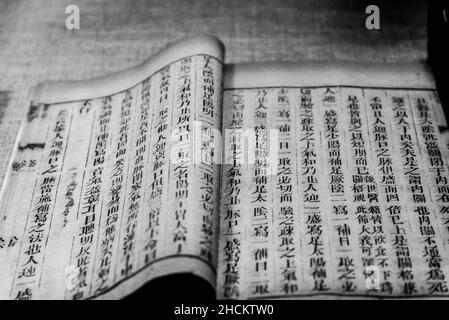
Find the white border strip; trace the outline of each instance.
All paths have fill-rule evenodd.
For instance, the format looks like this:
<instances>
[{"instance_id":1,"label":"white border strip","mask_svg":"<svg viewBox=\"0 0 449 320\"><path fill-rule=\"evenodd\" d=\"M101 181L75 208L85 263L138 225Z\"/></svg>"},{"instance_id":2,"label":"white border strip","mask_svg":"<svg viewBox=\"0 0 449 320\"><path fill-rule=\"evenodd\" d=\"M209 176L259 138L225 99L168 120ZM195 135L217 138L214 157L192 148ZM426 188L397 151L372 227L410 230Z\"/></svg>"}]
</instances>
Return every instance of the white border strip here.
<instances>
[{"instance_id":1,"label":"white border strip","mask_svg":"<svg viewBox=\"0 0 449 320\"><path fill-rule=\"evenodd\" d=\"M300 63L269 63L235 64L226 65L224 75L224 89L275 87L314 87L337 86L356 86L363 87L398 88L435 89L435 82L430 70L424 63L404 64L380 63L366 63L343 61L309 61Z\"/></svg>"}]
</instances>

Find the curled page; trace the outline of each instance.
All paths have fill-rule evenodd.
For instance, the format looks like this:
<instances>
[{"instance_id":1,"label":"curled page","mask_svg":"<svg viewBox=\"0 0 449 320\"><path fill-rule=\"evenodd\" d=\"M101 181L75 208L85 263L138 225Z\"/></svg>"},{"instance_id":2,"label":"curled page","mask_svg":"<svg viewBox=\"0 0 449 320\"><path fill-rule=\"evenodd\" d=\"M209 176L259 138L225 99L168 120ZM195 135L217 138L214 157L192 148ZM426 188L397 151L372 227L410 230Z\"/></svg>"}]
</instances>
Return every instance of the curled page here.
<instances>
[{"instance_id":1,"label":"curled page","mask_svg":"<svg viewBox=\"0 0 449 320\"><path fill-rule=\"evenodd\" d=\"M326 62L320 63L231 65L225 71L223 106L224 152L217 289L218 297L226 299L306 298L314 297L394 298L415 297L448 298L449 256L449 182L448 161L438 128L446 124L431 75L423 65L384 65Z\"/></svg>"},{"instance_id":2,"label":"curled page","mask_svg":"<svg viewBox=\"0 0 449 320\"><path fill-rule=\"evenodd\" d=\"M223 46L216 38L201 36L186 39L171 45L137 67L94 80L69 83L46 83L38 86L33 92L31 105L24 124L0 204L0 298L23 299L67 299L120 298L132 292L154 278L170 274L189 273L201 277L214 286L216 281L218 213L219 167L210 159L213 152L212 130L221 126L221 101ZM198 135L204 138L201 146L194 145Z\"/></svg>"}]
</instances>

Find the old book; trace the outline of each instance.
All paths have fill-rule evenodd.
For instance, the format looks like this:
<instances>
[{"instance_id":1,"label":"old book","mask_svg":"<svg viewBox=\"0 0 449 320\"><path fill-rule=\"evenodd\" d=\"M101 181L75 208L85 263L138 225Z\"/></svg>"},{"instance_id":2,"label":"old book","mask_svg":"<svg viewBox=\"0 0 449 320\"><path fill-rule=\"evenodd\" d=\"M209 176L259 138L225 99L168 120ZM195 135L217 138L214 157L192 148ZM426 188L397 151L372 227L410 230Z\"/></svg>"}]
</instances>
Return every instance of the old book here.
<instances>
[{"instance_id":1,"label":"old book","mask_svg":"<svg viewBox=\"0 0 449 320\"><path fill-rule=\"evenodd\" d=\"M331 297L393 298L404 297L448 297L449 255L449 195L447 142L443 142L439 128L447 126L431 73L422 65L388 65L339 62L278 63L224 66L224 47L217 38L202 36L179 41L135 68L89 81L39 84L31 93L29 111L23 123L1 192L0 209L0 299L90 299L121 298L167 275L191 276L208 283L220 299Z\"/></svg>"}]
</instances>

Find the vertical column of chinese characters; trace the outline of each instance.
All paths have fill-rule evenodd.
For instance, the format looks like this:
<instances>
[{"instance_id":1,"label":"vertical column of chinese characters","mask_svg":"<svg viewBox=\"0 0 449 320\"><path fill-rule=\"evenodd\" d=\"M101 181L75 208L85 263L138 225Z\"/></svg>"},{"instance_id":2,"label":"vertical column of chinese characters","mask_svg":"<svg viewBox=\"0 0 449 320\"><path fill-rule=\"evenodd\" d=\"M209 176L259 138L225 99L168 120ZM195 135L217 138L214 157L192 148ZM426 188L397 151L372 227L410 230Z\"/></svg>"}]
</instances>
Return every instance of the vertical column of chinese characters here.
<instances>
[{"instance_id":1,"label":"vertical column of chinese characters","mask_svg":"<svg viewBox=\"0 0 449 320\"><path fill-rule=\"evenodd\" d=\"M194 80L195 74L194 63L191 56L181 60L173 65L175 71L174 75L175 79L174 88L172 124L173 122L171 151L170 156L169 189L169 211L167 212L169 217L169 250L171 254L193 253L190 239L193 235L189 233L189 227L192 219L188 214L196 214L190 210L189 201L190 199L189 194L193 194L189 187L190 187L194 173L191 149L193 118L194 99L193 99L195 84Z\"/></svg>"},{"instance_id":2,"label":"vertical column of chinese characters","mask_svg":"<svg viewBox=\"0 0 449 320\"><path fill-rule=\"evenodd\" d=\"M245 198L244 190L245 173L243 131L245 128L244 118L245 102L245 95L243 91L225 91L223 99L223 105L231 106L230 111L224 112L222 125L225 129L224 136L224 156L222 186L221 192L222 196L221 218L220 225L220 242L218 263L220 272L218 275L218 297L228 299L237 299L241 297L242 255L242 215L245 210L242 202Z\"/></svg>"},{"instance_id":3,"label":"vertical column of chinese characters","mask_svg":"<svg viewBox=\"0 0 449 320\"><path fill-rule=\"evenodd\" d=\"M114 277L114 268L116 265L117 250L116 250L119 239L121 220L123 210L126 184L126 179L128 172L128 165L131 146L133 120L131 91L127 90L124 94L119 94L113 97L120 105L120 111L117 113L118 117L117 121L119 125L112 128L112 148L110 160L111 169L105 182L106 188L101 216L100 231L96 256L96 266L92 283L93 288L92 293L97 294L103 292L113 285Z\"/></svg>"},{"instance_id":4,"label":"vertical column of chinese characters","mask_svg":"<svg viewBox=\"0 0 449 320\"><path fill-rule=\"evenodd\" d=\"M152 162L154 155L152 147L152 139L153 121L155 121L156 92L158 88L156 85L156 74L142 82L140 93L141 113L141 120L146 119L146 123L147 127L145 137L145 142L148 154L144 168L144 187L142 197L143 200L141 210L139 232L140 236L138 245L139 257L138 265L143 266L158 256L158 246L160 231L160 220L158 207L154 208L149 204L149 192L151 184L151 174L153 170L154 161Z\"/></svg>"},{"instance_id":5,"label":"vertical column of chinese characters","mask_svg":"<svg viewBox=\"0 0 449 320\"><path fill-rule=\"evenodd\" d=\"M405 288L404 294L410 295L415 294L434 294L440 292L446 285L445 280L435 279L434 275L442 276L440 251L442 250L442 245L435 233L438 231L436 218L433 211L435 209L431 201L425 182L423 175L422 162L416 139L416 132L410 106L410 102L407 93L400 91L387 91L387 95L391 104L393 113L393 136L395 143L399 146L400 154L400 170L401 180L405 187L408 196L407 211L409 214L414 237L414 242L420 253L420 255L411 260L415 268L414 277L416 280L416 286L412 286L413 282ZM407 280L413 280L411 273L404 273L402 276Z\"/></svg>"},{"instance_id":6,"label":"vertical column of chinese characters","mask_svg":"<svg viewBox=\"0 0 449 320\"><path fill-rule=\"evenodd\" d=\"M344 98L347 120L349 124L349 130L348 134L352 153L350 158L350 167L352 171L353 215L357 222L357 227L355 231L358 236L358 242L361 258L361 269L365 282L361 289L370 294L375 294L379 291L380 275L390 275L390 269L389 254L385 245L386 233L384 229L384 220L380 208L378 204L379 200L376 180L372 174L373 169L370 140L364 105L363 89L346 88L341 90Z\"/></svg>"},{"instance_id":7,"label":"vertical column of chinese characters","mask_svg":"<svg viewBox=\"0 0 449 320\"><path fill-rule=\"evenodd\" d=\"M449 213L449 179L447 163L443 158L442 149L440 146L439 130L432 111L438 107L432 98L432 93L427 91L413 91L409 93L411 109L415 123L415 127L418 134L417 140L426 168L425 182L429 187L431 199L435 205L435 214L437 215L435 232L442 240L442 245L440 248L434 247L429 254L429 259L433 260L435 266L441 266L435 269L429 276L429 280L434 282L434 286L432 291L436 294L448 294L447 279L447 274L449 271L449 231L447 225L447 217Z\"/></svg>"},{"instance_id":8,"label":"vertical column of chinese characters","mask_svg":"<svg viewBox=\"0 0 449 320\"><path fill-rule=\"evenodd\" d=\"M147 165L149 154L147 145L150 116L149 104L141 100L142 85L140 85L130 93L135 97L135 104L132 105L133 113L135 114L128 170L126 193L123 215L123 219L121 225L121 237L119 247L120 248L118 260L119 265L118 270L120 277L127 277L139 268L139 241L141 233L139 231L139 224L140 218L143 214L143 196L145 185L144 177L145 167Z\"/></svg>"},{"instance_id":9,"label":"vertical column of chinese characters","mask_svg":"<svg viewBox=\"0 0 449 320\"><path fill-rule=\"evenodd\" d=\"M37 296L38 292L43 268L44 259L54 210L54 203L62 173L64 161L64 156L67 143L68 128L70 119L70 109L62 108L54 108L50 109L47 105L48 110L44 109L41 117L50 119L51 126L45 144L45 158L42 159L35 184L30 212L29 212L16 269L16 274L11 292L10 297L16 299L30 299Z\"/></svg>"},{"instance_id":10,"label":"vertical column of chinese characters","mask_svg":"<svg viewBox=\"0 0 449 320\"><path fill-rule=\"evenodd\" d=\"M70 264L72 246L73 234L78 231L77 213L80 201L80 195L82 184L82 180L92 132L92 126L94 122L94 112L92 112L92 106L91 101L80 101L76 102L64 104L67 109L72 109L70 120L63 170L54 204L55 211L53 215L45 260L47 264L43 271L41 283L41 291L42 297L53 299L60 299L64 297L66 288L72 287L72 282L76 277L78 268ZM51 106L51 108L56 108L62 106L62 104Z\"/></svg>"},{"instance_id":11,"label":"vertical column of chinese characters","mask_svg":"<svg viewBox=\"0 0 449 320\"><path fill-rule=\"evenodd\" d=\"M327 218L322 198L323 178L323 170L320 170L322 164L321 159L320 121L318 117L317 91L306 88L301 88L297 97L299 103L296 106L296 139L298 154L297 163L298 169L299 209L301 217L300 226L302 231L300 231L303 250L303 254L306 258L303 261L305 287L310 291L323 293L329 290L331 280L328 276L329 252L329 248L327 234Z\"/></svg>"},{"instance_id":12,"label":"vertical column of chinese characters","mask_svg":"<svg viewBox=\"0 0 449 320\"><path fill-rule=\"evenodd\" d=\"M320 100L320 106L322 126L323 148L323 161L325 168L325 173L328 195L328 210L330 225L330 236L333 255L332 259L335 287L337 292L349 293L356 291L360 276L355 272L360 268L360 264L357 258L357 253L354 248L357 242L355 230L356 230L355 222L350 215L351 205L348 203L350 199L350 175L348 165L350 154L347 154L345 136L345 125L342 102L340 92L340 88L336 87L332 88L328 88L319 89L318 96Z\"/></svg>"},{"instance_id":13,"label":"vertical column of chinese characters","mask_svg":"<svg viewBox=\"0 0 449 320\"><path fill-rule=\"evenodd\" d=\"M94 261L93 277L90 287L90 294L97 294L102 292L112 285L114 261L116 256L115 251L117 245L120 220L121 212L123 208L123 194L125 186L124 178L126 174L125 160L129 146L129 128L131 125L131 97L128 90L123 94L115 95L111 97L111 105L115 105L120 108L119 112L113 113L110 120L111 124L110 133L112 143L110 157L106 160L109 164L110 169L103 171L104 178L102 183L105 187L102 191L104 194L104 203L101 207L101 214L98 214L99 228L98 238ZM76 131L72 130L74 136L78 137L85 131L86 121L88 114L92 114L91 110L81 108L79 118L84 117L77 124ZM75 283L70 283L69 287L76 286L77 276L80 270L76 267L70 270L69 279L71 281L75 280ZM88 139L83 139L85 157L88 157ZM76 150L72 150L73 154L77 154Z\"/></svg>"},{"instance_id":14,"label":"vertical column of chinese characters","mask_svg":"<svg viewBox=\"0 0 449 320\"><path fill-rule=\"evenodd\" d=\"M102 204L102 184L105 179L104 171L106 171L105 164L110 143L110 126L112 111L111 96L92 101L97 116L95 120L94 129L91 137L89 154L86 163L87 170L84 174L80 205L77 215L78 225L78 231L75 235L73 241L71 259L71 265L77 267L77 273L74 279L71 287L66 289L66 298L77 299L87 298L89 291L93 274L93 268L95 260L95 252L97 236L99 231L99 223Z\"/></svg>"},{"instance_id":15,"label":"vertical column of chinese characters","mask_svg":"<svg viewBox=\"0 0 449 320\"><path fill-rule=\"evenodd\" d=\"M140 111L138 107L138 93L140 89L140 85L113 96L113 101L117 101L114 107L118 109L113 115L113 125L111 129L112 141L108 169L105 173L106 177L103 183L107 186L104 190L104 198L102 207L101 226L96 254L97 258L95 276L93 285L97 287L95 294L106 290L117 281L126 276L136 267L134 250L135 246L135 221L137 214L133 207L137 207L133 201L138 201L138 197L132 198L131 192L135 178L135 159L137 146L135 140L137 133L136 123L140 117Z\"/></svg>"},{"instance_id":16,"label":"vertical column of chinese characters","mask_svg":"<svg viewBox=\"0 0 449 320\"><path fill-rule=\"evenodd\" d=\"M30 212L30 206L23 203L29 204L32 203L37 179L40 172L39 163L48 155L48 151L44 150L47 134L52 128L53 123L47 118L42 119L41 114L44 105L31 105L28 112L26 124L24 131L18 145L18 149L10 170L9 182L9 186L3 190L2 199L0 203L0 218L2 222L0 225L0 266L5 274L14 274L16 267L15 259L9 262L6 258L7 254L13 257L18 257L20 253L20 244L26 237L26 225ZM13 280L12 277L8 285L0 286L0 296L7 297L10 293ZM25 294L18 298L26 299L32 297L30 289L29 295ZM22 189L22 193L17 191Z\"/></svg>"},{"instance_id":17,"label":"vertical column of chinese characters","mask_svg":"<svg viewBox=\"0 0 449 320\"><path fill-rule=\"evenodd\" d=\"M274 129L279 133L278 144L278 161L275 165L277 166L276 174L273 181L273 223L274 241L273 245L275 253L273 256L275 268L275 281L276 285L275 292L279 295L293 295L299 292L300 288L299 278L300 272L300 263L299 258L300 254L299 231L299 209L297 203L298 186L296 179L297 174L296 159L296 148L294 122L295 116L294 102L296 90L294 89L290 90L282 88L277 91L273 97L273 107L270 112L271 116L274 120Z\"/></svg>"},{"instance_id":18,"label":"vertical column of chinese characters","mask_svg":"<svg viewBox=\"0 0 449 320\"><path fill-rule=\"evenodd\" d=\"M195 113L195 123L194 142L190 145L194 147L196 191L199 187L199 200L196 205L201 216L195 230L200 230L199 236L200 256L216 269L217 260L219 212L220 168L221 160L221 117L222 113L220 108L222 96L220 82L222 63L210 56L196 56L197 75Z\"/></svg>"},{"instance_id":19,"label":"vertical column of chinese characters","mask_svg":"<svg viewBox=\"0 0 449 320\"><path fill-rule=\"evenodd\" d=\"M248 153L248 166L250 183L249 184L248 210L244 214L251 217L246 225L246 238L248 242L246 250L250 258L247 275L248 275L248 290L247 294L253 297L268 295L273 291L273 272L272 263L273 259L272 236L272 214L271 173L268 169L268 165L277 165L268 163L269 149L269 122L268 124L269 92L266 88L259 90L251 90L248 95L249 103L251 106L251 113L250 118L253 122L250 128L252 132L249 134Z\"/></svg>"},{"instance_id":20,"label":"vertical column of chinese characters","mask_svg":"<svg viewBox=\"0 0 449 320\"><path fill-rule=\"evenodd\" d=\"M448 180L447 179L447 173L444 180L444 177L439 178L439 176L443 176L437 171L439 170L434 170L435 178L438 182L437 194L439 194L438 202L440 203L439 211L439 215L445 230L441 232L447 235L449 232L449 203L448 199L449 195L449 191L447 189ZM446 169L449 169L449 139L447 138L449 135L447 131L443 133L438 135L439 145L438 144L440 152L437 153L437 157L441 156L445 163ZM429 92L430 98L431 109L438 110L442 109L440 100L437 91ZM446 239L446 251L449 250L449 239ZM435 114L434 123L437 119Z\"/></svg>"},{"instance_id":21,"label":"vertical column of chinese characters","mask_svg":"<svg viewBox=\"0 0 449 320\"><path fill-rule=\"evenodd\" d=\"M143 253L144 264L147 264L166 254L164 241L167 241L165 230L166 223L168 216L161 214L166 205L163 202L164 189L167 193L168 187L169 157L169 147L171 123L171 101L173 93L172 76L170 66L167 66L151 77L153 97L151 100L154 105L152 108L152 122L150 134L149 149L152 150L149 161L147 176L147 184L145 196L147 229L143 238Z\"/></svg>"},{"instance_id":22,"label":"vertical column of chinese characters","mask_svg":"<svg viewBox=\"0 0 449 320\"><path fill-rule=\"evenodd\" d=\"M382 273L378 275L378 284L372 283L380 293L389 294L406 294L411 292L407 289L417 286L413 277L413 263L410 257L412 252L410 247L409 238L411 233L408 217L405 213L404 201L405 195L398 181L398 171L393 162L393 158L397 153L393 153L391 134L391 121L392 114L385 95L385 90L377 89L364 89L365 97L365 109L370 136L370 141L372 152L375 158L375 166L374 175L379 184L379 192L381 203L382 221L389 238L379 236L374 239L376 245L383 245L389 248L389 260L394 262L391 266L390 271L383 269ZM400 275L409 274L408 279Z\"/></svg>"}]
</instances>

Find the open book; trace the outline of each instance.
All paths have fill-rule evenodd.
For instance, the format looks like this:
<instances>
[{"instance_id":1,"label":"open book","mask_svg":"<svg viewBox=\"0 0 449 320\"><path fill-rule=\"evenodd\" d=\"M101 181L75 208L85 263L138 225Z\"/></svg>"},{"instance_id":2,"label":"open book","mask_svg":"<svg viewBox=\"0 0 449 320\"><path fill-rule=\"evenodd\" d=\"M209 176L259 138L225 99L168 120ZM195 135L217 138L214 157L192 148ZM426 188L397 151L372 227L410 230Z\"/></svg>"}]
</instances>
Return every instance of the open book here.
<instances>
[{"instance_id":1,"label":"open book","mask_svg":"<svg viewBox=\"0 0 449 320\"><path fill-rule=\"evenodd\" d=\"M224 47L216 38L201 36L179 41L135 68L94 80L69 83L46 83L37 86L31 95L29 111L23 124L1 193L0 212L0 298L21 299L79 299L124 297L150 281L171 274L192 274L207 281L222 299L328 297L449 297L449 179L447 152L440 138L439 126L447 126L431 74L423 65L379 65L342 62L322 62L295 64L224 65Z\"/></svg>"}]
</instances>

